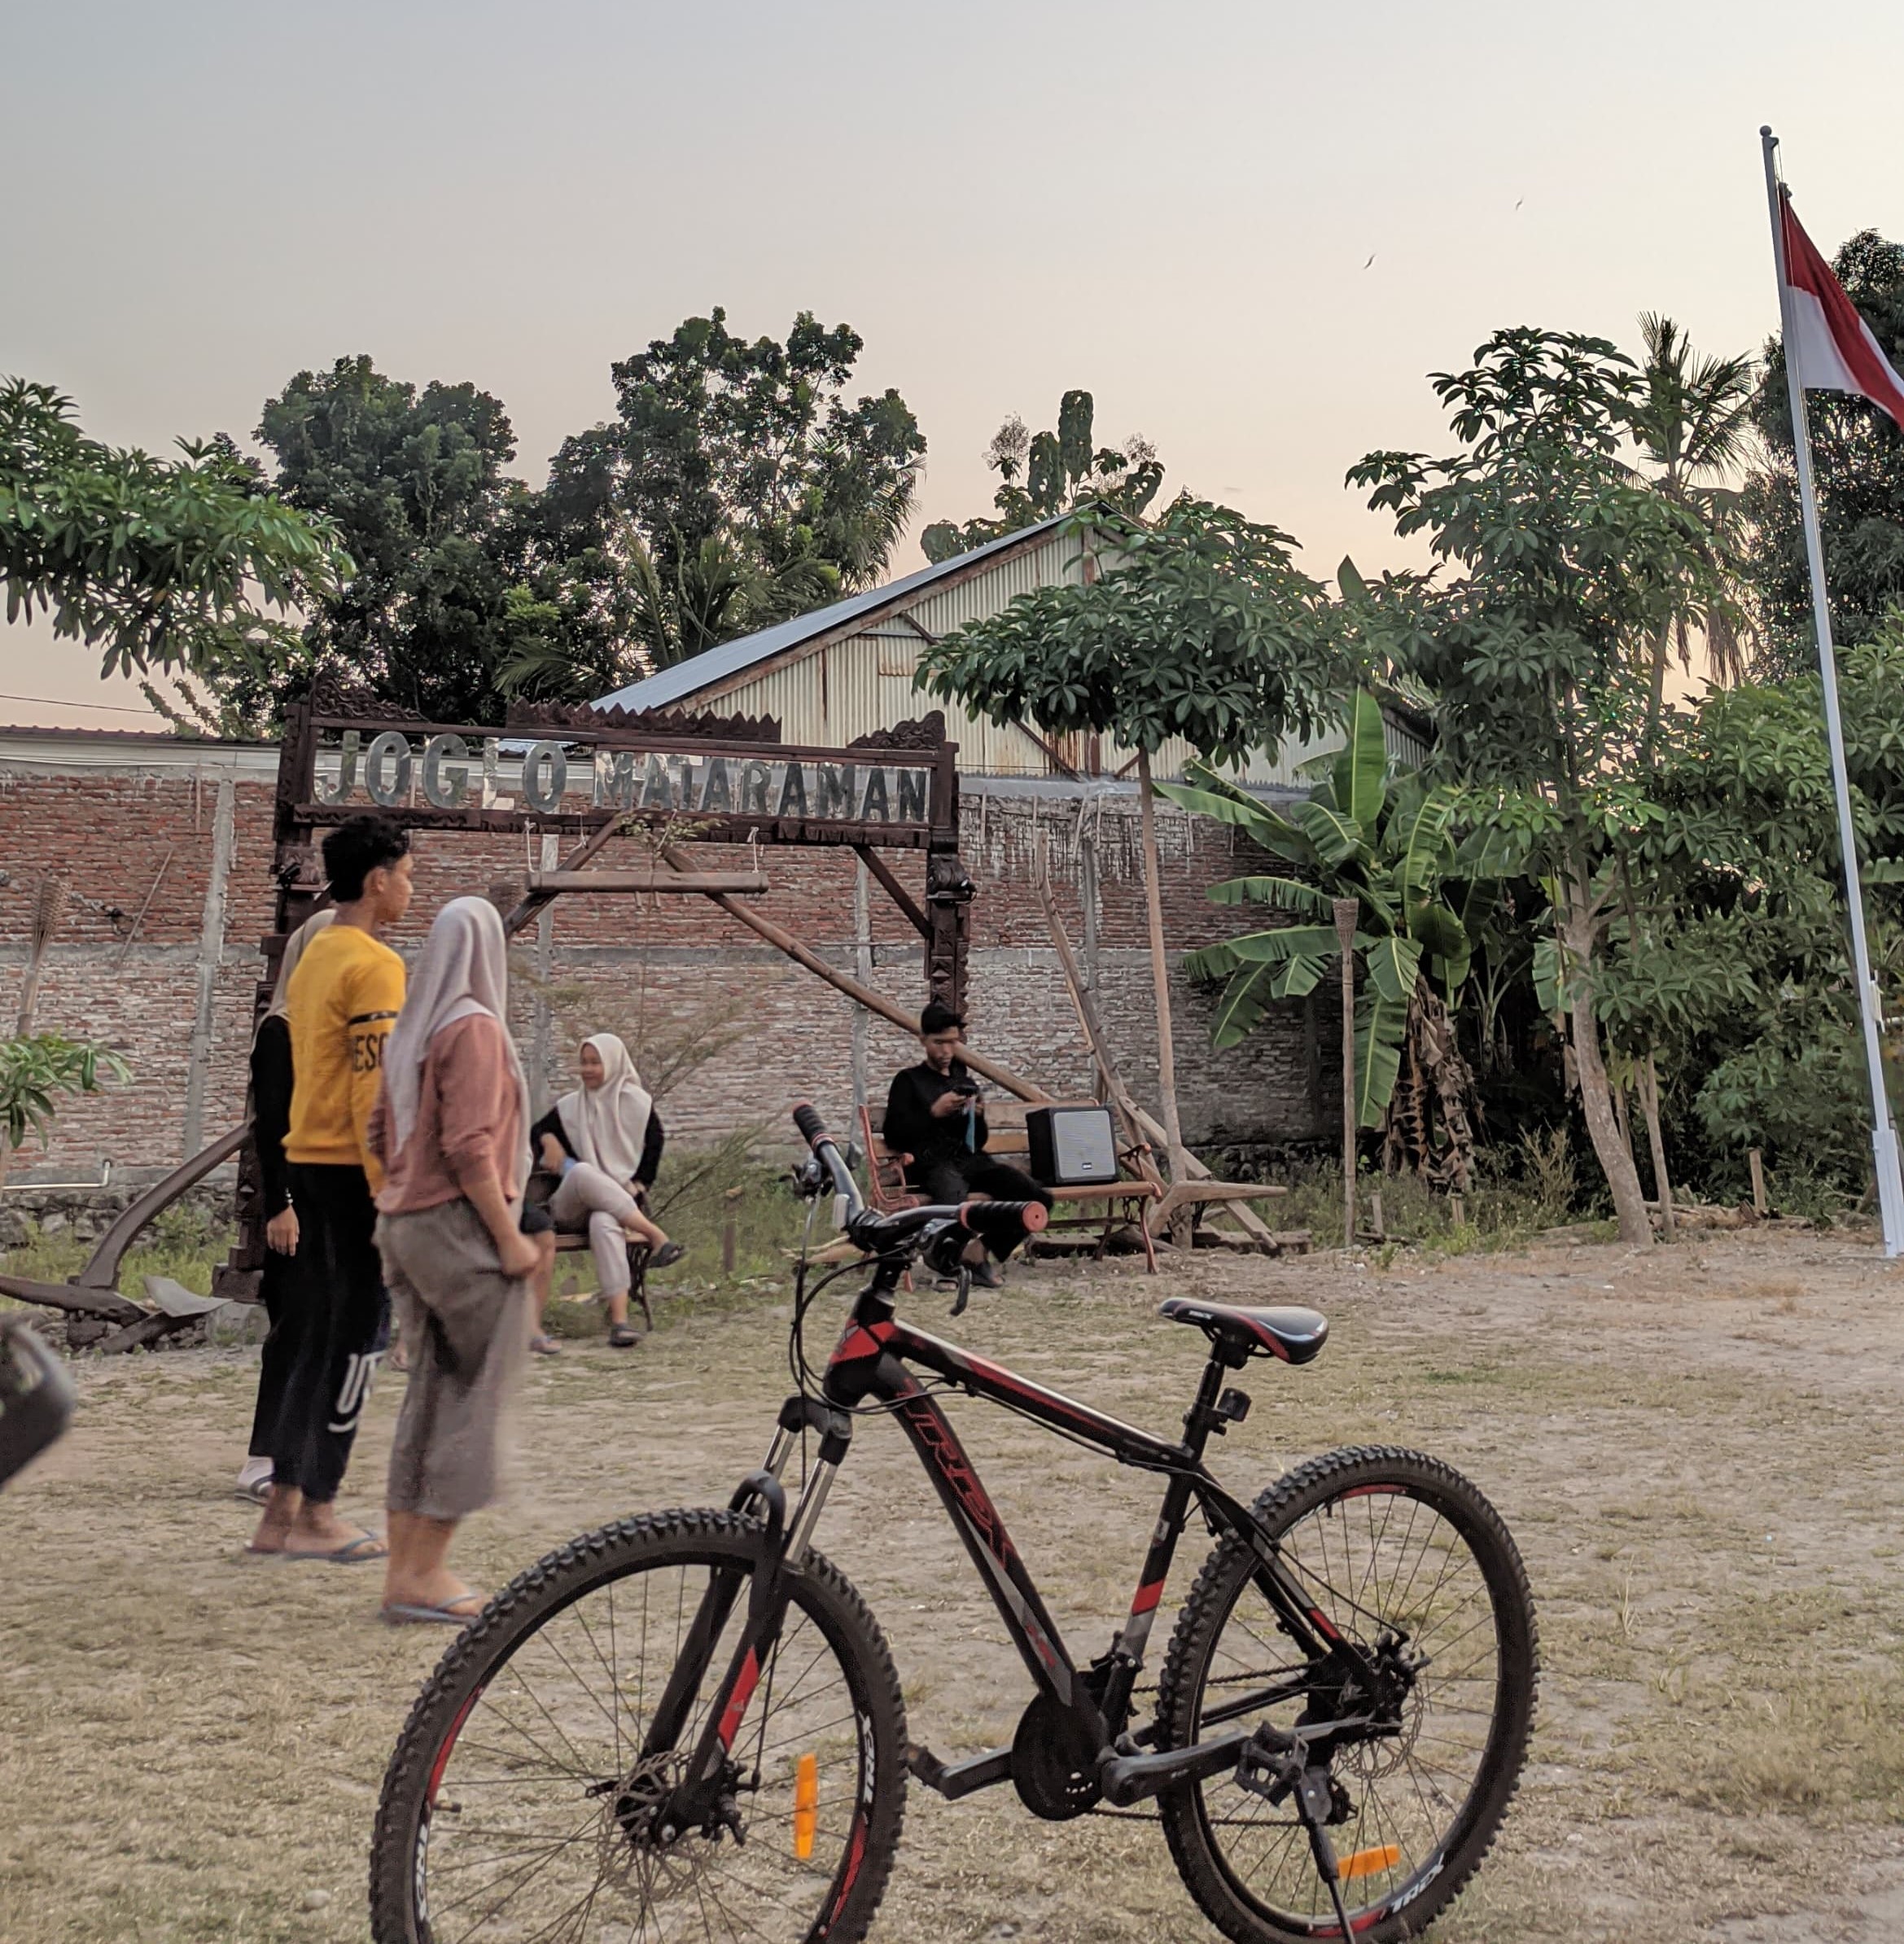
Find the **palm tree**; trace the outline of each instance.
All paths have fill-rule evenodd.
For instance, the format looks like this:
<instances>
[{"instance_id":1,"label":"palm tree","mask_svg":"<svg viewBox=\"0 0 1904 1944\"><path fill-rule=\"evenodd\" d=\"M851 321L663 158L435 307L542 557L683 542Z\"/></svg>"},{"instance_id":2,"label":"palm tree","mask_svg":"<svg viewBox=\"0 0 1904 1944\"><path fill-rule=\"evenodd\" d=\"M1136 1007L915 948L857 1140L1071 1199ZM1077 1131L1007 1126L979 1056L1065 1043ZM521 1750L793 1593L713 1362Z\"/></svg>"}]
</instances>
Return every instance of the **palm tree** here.
<instances>
[{"instance_id":1,"label":"palm tree","mask_svg":"<svg viewBox=\"0 0 1904 1944\"><path fill-rule=\"evenodd\" d=\"M1742 586L1745 571L1743 494L1726 482L1750 457L1754 436L1749 416L1757 382L1750 356L1718 358L1696 354L1684 331L1671 318L1648 312L1639 319L1647 354L1633 429L1653 488L1692 516L1700 530L1707 564L1735 589ZM1652 645L1652 692L1647 721L1646 748L1652 750L1661 716L1666 663L1673 651L1688 672L1692 662L1691 637L1695 626L1703 628L1708 673L1716 685L1735 684L1745 676L1746 646L1744 604L1736 596L1696 609L1683 603L1659 629Z\"/></svg>"}]
</instances>

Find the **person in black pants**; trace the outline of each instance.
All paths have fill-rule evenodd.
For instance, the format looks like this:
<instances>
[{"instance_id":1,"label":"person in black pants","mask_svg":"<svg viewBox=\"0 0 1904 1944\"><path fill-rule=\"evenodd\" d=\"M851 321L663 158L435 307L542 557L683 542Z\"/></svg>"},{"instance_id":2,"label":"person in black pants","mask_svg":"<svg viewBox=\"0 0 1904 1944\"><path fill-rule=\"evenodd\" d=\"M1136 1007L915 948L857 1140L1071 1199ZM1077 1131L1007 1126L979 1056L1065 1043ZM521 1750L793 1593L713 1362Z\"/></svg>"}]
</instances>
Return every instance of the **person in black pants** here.
<instances>
[{"instance_id":1,"label":"person in black pants","mask_svg":"<svg viewBox=\"0 0 1904 1944\"><path fill-rule=\"evenodd\" d=\"M326 909L309 919L287 940L269 1009L257 1028L251 1054L252 1137L257 1162L267 1249L259 1292L271 1327L262 1349L257 1397L247 1459L238 1478L236 1493L241 1500L261 1505L268 1500L272 1477L271 1437L280 1412L295 1343L287 1317L289 1289L300 1238L299 1218L291 1198L283 1145L289 1127L294 1079L287 1005L289 982L310 937L331 923L335 913Z\"/></svg>"},{"instance_id":2,"label":"person in black pants","mask_svg":"<svg viewBox=\"0 0 1904 1944\"><path fill-rule=\"evenodd\" d=\"M1048 1209L1053 1204L1050 1193L1024 1171L985 1154L987 1135L983 1094L957 1053L964 1038L965 1021L957 1013L934 1001L921 1015L919 1031L925 1057L921 1063L895 1075L890 1086L882 1136L888 1151L906 1155L906 1182L935 1204L952 1204L977 1195L999 1201L1035 1201ZM998 1287L1003 1279L985 1243L975 1237L965 1250L964 1261L982 1287ZM1011 1255L1027 1233L1020 1225L996 1250L1000 1261Z\"/></svg>"}]
</instances>

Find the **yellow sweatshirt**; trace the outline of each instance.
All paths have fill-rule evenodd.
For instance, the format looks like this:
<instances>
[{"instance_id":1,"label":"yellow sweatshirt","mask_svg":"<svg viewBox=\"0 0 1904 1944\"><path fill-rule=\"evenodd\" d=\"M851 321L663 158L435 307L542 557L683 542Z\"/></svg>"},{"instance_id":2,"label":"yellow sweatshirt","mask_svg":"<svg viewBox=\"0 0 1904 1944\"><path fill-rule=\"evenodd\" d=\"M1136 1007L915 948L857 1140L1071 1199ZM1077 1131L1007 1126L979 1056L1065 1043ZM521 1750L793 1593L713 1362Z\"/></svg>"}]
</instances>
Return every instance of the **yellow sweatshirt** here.
<instances>
[{"instance_id":1,"label":"yellow sweatshirt","mask_svg":"<svg viewBox=\"0 0 1904 1944\"><path fill-rule=\"evenodd\" d=\"M405 998L405 971L397 953L361 929L337 923L312 937L290 982L287 999L295 1080L285 1154L291 1163L361 1166L374 1193L382 1185L383 1169L370 1149L365 1134L380 1086L383 1047Z\"/></svg>"}]
</instances>

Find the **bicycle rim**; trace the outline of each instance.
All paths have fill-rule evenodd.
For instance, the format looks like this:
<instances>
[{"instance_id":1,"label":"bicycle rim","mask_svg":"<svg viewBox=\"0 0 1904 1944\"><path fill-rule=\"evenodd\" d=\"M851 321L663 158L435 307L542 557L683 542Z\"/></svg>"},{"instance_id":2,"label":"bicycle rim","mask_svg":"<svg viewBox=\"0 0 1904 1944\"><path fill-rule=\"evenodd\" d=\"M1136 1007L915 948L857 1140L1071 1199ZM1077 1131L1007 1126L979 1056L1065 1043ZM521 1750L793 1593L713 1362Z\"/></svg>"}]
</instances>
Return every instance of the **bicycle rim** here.
<instances>
[{"instance_id":1,"label":"bicycle rim","mask_svg":"<svg viewBox=\"0 0 1904 1944\"><path fill-rule=\"evenodd\" d=\"M695 1746L748 1605L745 1578L672 1749L643 1756L651 1715L713 1575L738 1571L733 1548L685 1545L598 1579L519 1627L475 1673L465 1699L427 1730L427 1775L414 1834L411 1935L420 1944L790 1944L830 1937L866 1855L875 1762L873 1697L825 1588L801 1577L790 1581L788 1610L733 1743L733 1800L741 1835L692 1831L662 1841L654 1815Z\"/></svg>"}]
</instances>

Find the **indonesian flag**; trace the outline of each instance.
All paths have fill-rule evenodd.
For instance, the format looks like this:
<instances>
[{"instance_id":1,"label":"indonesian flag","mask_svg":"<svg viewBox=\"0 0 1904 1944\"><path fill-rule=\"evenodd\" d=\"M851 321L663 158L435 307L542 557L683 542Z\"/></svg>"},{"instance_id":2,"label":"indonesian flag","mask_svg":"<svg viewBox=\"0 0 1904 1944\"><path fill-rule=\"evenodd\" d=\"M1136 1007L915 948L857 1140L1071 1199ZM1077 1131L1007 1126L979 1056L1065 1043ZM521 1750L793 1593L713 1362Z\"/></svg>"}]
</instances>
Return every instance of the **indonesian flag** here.
<instances>
[{"instance_id":1,"label":"indonesian flag","mask_svg":"<svg viewBox=\"0 0 1904 1944\"><path fill-rule=\"evenodd\" d=\"M1790 324L1786 353L1804 389L1845 392L1860 396L1882 409L1904 431L1904 383L1839 281L1798 222L1788 197L1783 199L1782 221Z\"/></svg>"}]
</instances>

